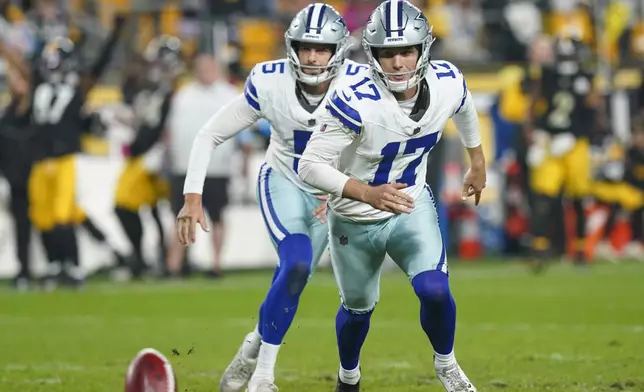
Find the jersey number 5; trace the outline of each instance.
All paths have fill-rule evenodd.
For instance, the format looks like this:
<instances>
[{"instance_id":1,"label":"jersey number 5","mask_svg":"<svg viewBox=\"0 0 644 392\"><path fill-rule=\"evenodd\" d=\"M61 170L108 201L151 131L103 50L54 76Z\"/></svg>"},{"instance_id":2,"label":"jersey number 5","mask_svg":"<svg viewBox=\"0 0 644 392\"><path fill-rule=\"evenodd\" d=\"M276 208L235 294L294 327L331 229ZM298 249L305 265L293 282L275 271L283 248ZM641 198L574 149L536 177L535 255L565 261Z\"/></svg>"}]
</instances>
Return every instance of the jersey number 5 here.
<instances>
[{"instance_id":1,"label":"jersey number 5","mask_svg":"<svg viewBox=\"0 0 644 392\"><path fill-rule=\"evenodd\" d=\"M416 170L422 161L424 157L436 143L438 139L439 132L435 132L418 138L410 139L406 141L402 156L414 154L419 150L422 150L418 157L410 162L404 170L400 178L395 181L397 183L404 183L410 186L415 185L416 175ZM398 155L402 142L393 142L386 145L381 151L382 158L377 168L373 181L370 182L369 185L376 186L389 183L389 175L393 165L394 161Z\"/></svg>"},{"instance_id":2,"label":"jersey number 5","mask_svg":"<svg viewBox=\"0 0 644 392\"><path fill-rule=\"evenodd\" d=\"M33 111L34 119L37 124L56 124L60 121L64 113L74 96L75 91L73 87L66 84L62 84L55 86L48 84L41 84L36 89L34 93L33 104Z\"/></svg>"},{"instance_id":3,"label":"jersey number 5","mask_svg":"<svg viewBox=\"0 0 644 392\"><path fill-rule=\"evenodd\" d=\"M312 135L312 131L300 130L293 130L293 143L294 153L300 156L304 153L307 144ZM293 161L293 169L295 173L298 173L299 162L300 158L296 156Z\"/></svg>"}]
</instances>

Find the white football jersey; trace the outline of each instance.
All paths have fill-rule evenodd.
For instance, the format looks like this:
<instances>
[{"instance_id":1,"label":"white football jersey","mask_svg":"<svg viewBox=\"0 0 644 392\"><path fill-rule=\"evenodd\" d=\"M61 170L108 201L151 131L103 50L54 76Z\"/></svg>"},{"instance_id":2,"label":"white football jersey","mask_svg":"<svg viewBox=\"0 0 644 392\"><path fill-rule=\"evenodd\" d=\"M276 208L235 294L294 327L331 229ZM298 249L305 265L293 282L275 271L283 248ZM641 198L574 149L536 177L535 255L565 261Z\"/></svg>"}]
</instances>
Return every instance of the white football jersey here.
<instances>
[{"instance_id":1,"label":"white football jersey","mask_svg":"<svg viewBox=\"0 0 644 392\"><path fill-rule=\"evenodd\" d=\"M325 99L311 112L307 111L300 103L296 94L296 79L289 66L287 59L257 63L247 79L244 91L247 102L262 117L269 121L271 128L270 144L266 153L266 162L275 170L298 186L302 190L315 194L321 194L322 192L302 182L297 173L300 158L314 130L320 129L321 119L326 113ZM333 91L337 80L342 76L352 76L367 73L368 66L346 59L337 76L333 80L328 91Z\"/></svg>"},{"instance_id":2,"label":"white football jersey","mask_svg":"<svg viewBox=\"0 0 644 392\"><path fill-rule=\"evenodd\" d=\"M362 73L354 76L341 78L338 84L328 97L326 107L330 116L343 125L344 131L352 134L355 140L342 154L338 167L340 171L357 180L375 186L388 183L404 183L409 186L403 191L416 199L425 191L426 183L427 157L432 148L440 139L447 121L462 108L467 99L471 99L463 76L459 69L447 61L433 61L426 78L429 94L429 106L419 121L414 121L404 112L391 92L373 79L371 73ZM388 218L394 214L375 209L368 204L348 199L332 196L329 201L329 205L335 213L355 221L375 221Z\"/></svg>"}]
</instances>

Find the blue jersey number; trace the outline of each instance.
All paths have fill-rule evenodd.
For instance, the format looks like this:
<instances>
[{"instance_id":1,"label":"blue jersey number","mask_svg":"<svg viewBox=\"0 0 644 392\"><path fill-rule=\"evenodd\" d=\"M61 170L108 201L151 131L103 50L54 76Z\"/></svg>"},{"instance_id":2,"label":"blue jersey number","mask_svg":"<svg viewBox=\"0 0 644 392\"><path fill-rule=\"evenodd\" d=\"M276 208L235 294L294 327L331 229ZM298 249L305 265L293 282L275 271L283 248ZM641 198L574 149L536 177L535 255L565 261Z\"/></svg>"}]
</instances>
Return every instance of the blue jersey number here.
<instances>
[{"instance_id":1,"label":"blue jersey number","mask_svg":"<svg viewBox=\"0 0 644 392\"><path fill-rule=\"evenodd\" d=\"M300 130L293 130L293 146L295 154L302 155L304 152L307 144L312 135L312 131ZM299 162L300 158L296 157L293 162L293 170L298 173Z\"/></svg>"},{"instance_id":2,"label":"blue jersey number","mask_svg":"<svg viewBox=\"0 0 644 392\"><path fill-rule=\"evenodd\" d=\"M276 62L272 63L268 63L263 65L262 68L262 72L265 74L270 74L275 73L279 68L279 74L283 74L285 70L285 63L283 62Z\"/></svg>"},{"instance_id":3,"label":"blue jersey number","mask_svg":"<svg viewBox=\"0 0 644 392\"><path fill-rule=\"evenodd\" d=\"M349 64L348 65L346 71L346 75L353 76L353 75L357 75L360 71L361 69L366 71L367 67L363 65Z\"/></svg>"},{"instance_id":4,"label":"blue jersey number","mask_svg":"<svg viewBox=\"0 0 644 392\"><path fill-rule=\"evenodd\" d=\"M410 186L415 185L416 174L416 170L423 158L437 142L439 133L435 132L421 137L407 140L402 155L406 155L415 154L418 150L422 150L418 157L410 162L404 170L400 178L395 181L397 183L404 183ZM389 175L393 165L394 161L398 155L402 142L393 142L386 145L381 151L382 158L378 166L373 180L368 184L375 186L385 184L389 182Z\"/></svg>"},{"instance_id":5,"label":"blue jersey number","mask_svg":"<svg viewBox=\"0 0 644 392\"><path fill-rule=\"evenodd\" d=\"M436 65L430 63L431 67L436 71L438 71L442 69L448 71L442 72L437 72L436 75L438 79L449 77L450 78L456 78L456 75L453 69L446 63L436 63Z\"/></svg>"},{"instance_id":6,"label":"blue jersey number","mask_svg":"<svg viewBox=\"0 0 644 392\"><path fill-rule=\"evenodd\" d=\"M369 100L377 101L381 99L381 96L374 83L370 83L366 85L371 91L371 93L365 93L358 91L358 88L365 84L370 80L368 77L364 77L361 81L355 84L350 86L356 97L360 100L364 98L371 99Z\"/></svg>"}]
</instances>

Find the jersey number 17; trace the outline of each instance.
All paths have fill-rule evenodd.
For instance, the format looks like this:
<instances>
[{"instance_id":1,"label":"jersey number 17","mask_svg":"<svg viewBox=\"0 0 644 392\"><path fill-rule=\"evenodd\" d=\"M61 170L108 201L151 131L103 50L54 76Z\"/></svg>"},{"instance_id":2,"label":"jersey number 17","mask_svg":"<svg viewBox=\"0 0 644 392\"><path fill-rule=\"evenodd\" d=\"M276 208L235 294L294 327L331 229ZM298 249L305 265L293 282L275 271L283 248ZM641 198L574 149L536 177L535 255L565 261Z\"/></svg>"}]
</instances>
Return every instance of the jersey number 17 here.
<instances>
[{"instance_id":1,"label":"jersey number 17","mask_svg":"<svg viewBox=\"0 0 644 392\"><path fill-rule=\"evenodd\" d=\"M416 170L424 158L438 141L439 132L435 132L424 136L407 140L401 156L416 154L418 150L422 150L420 154L408 164L399 178L394 181L397 183L403 183L409 186L415 185L416 177ZM389 176L395 160L399 155L400 147L403 142L390 142L381 151L382 158L377 168L374 178L368 185L376 186L389 183Z\"/></svg>"}]
</instances>

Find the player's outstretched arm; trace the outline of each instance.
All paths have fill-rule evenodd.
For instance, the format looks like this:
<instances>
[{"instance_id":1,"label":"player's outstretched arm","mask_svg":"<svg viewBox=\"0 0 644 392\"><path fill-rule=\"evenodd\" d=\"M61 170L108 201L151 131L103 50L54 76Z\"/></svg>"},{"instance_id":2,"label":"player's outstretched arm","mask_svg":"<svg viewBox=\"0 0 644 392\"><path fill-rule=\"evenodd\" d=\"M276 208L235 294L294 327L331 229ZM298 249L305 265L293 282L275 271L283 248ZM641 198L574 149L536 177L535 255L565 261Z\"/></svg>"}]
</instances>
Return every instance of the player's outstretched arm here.
<instances>
[{"instance_id":1,"label":"player's outstretched arm","mask_svg":"<svg viewBox=\"0 0 644 392\"><path fill-rule=\"evenodd\" d=\"M31 82L31 70L28 64L24 59L24 57L19 51L15 49L10 47L2 41L0 39L0 56L11 66L17 70L20 74L20 76L29 82Z\"/></svg>"},{"instance_id":2,"label":"player's outstretched arm","mask_svg":"<svg viewBox=\"0 0 644 392\"><path fill-rule=\"evenodd\" d=\"M208 231L202 206L202 192L208 166L210 162L212 152L214 148L255 123L260 118L260 112L251 107L243 94L222 108L213 116L207 122L196 135L190 154L184 187L185 203L178 216L178 233L181 243L186 246L195 241L196 233L196 224L199 223L204 231Z\"/></svg>"},{"instance_id":3,"label":"player's outstretched arm","mask_svg":"<svg viewBox=\"0 0 644 392\"><path fill-rule=\"evenodd\" d=\"M114 17L114 27L108 38L104 42L100 50L100 54L87 73L84 73L82 83L83 93L86 94L94 87L111 61L114 50L119 39L125 30L124 27L126 20L126 16L119 14Z\"/></svg>"},{"instance_id":4,"label":"player's outstretched arm","mask_svg":"<svg viewBox=\"0 0 644 392\"><path fill-rule=\"evenodd\" d=\"M482 147L479 129L478 115L475 108L470 92L465 88L463 100L453 116L453 120L458 130L462 142L467 150L470 160L470 167L465 175L462 196L462 200L466 200L468 197L475 196L475 204L478 206L482 192L486 185L486 169L485 158Z\"/></svg>"}]
</instances>

